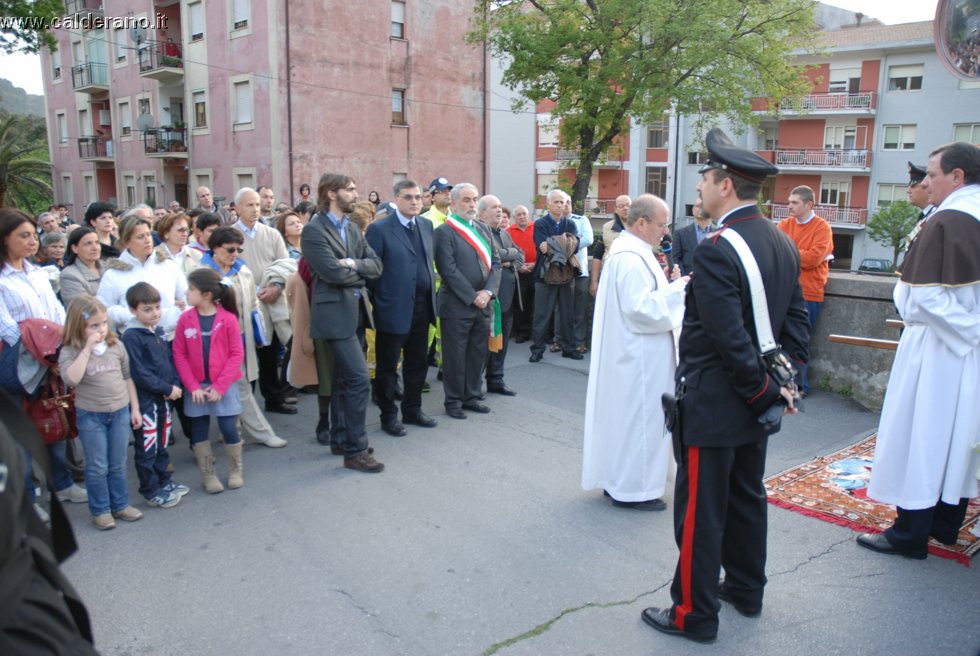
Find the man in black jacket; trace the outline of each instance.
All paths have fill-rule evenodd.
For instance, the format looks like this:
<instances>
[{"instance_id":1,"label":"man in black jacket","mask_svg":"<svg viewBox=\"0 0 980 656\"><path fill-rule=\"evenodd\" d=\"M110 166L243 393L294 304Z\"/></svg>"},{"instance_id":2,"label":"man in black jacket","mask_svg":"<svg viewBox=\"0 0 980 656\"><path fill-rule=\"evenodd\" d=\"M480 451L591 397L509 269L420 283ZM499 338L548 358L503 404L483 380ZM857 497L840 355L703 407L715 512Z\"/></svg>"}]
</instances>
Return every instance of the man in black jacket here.
<instances>
[{"instance_id":1,"label":"man in black jacket","mask_svg":"<svg viewBox=\"0 0 980 656\"><path fill-rule=\"evenodd\" d=\"M695 222L676 231L673 241L673 251L672 255L674 263L679 265L682 276L690 275L693 267L694 249L710 234L713 229L711 218L703 212L702 201L699 197L695 202L692 211Z\"/></svg>"},{"instance_id":2,"label":"man in black jacket","mask_svg":"<svg viewBox=\"0 0 980 656\"><path fill-rule=\"evenodd\" d=\"M647 609L642 612L643 620L661 632L703 642L713 641L717 635L719 599L732 603L742 615L755 616L761 612L765 576L767 503L763 480L768 431L757 419L776 402L786 403L788 412L794 412L792 390L779 386L768 373L758 343L747 276L736 251L720 232L731 229L744 239L757 262L764 285L772 333L791 358L801 362L807 359L808 322L798 278L800 262L795 245L763 216L756 203L763 180L779 170L753 152L733 145L724 132L715 128L705 138L710 157L698 187L705 211L718 218L722 230L704 241L695 251L691 283L688 287L676 379L684 395L680 403L681 425L676 457L679 463L675 487L675 533L680 555L671 591L672 607ZM719 583L720 568L725 567L726 578Z\"/></svg>"}]
</instances>

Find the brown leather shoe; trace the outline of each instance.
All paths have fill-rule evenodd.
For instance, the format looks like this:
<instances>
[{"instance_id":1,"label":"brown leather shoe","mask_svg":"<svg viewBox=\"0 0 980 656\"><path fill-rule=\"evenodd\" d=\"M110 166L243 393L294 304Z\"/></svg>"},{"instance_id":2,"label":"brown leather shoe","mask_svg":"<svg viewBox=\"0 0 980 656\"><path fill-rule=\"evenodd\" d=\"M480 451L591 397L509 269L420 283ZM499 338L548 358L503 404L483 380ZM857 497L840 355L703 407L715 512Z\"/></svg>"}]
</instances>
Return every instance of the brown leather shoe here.
<instances>
[{"instance_id":1,"label":"brown leather shoe","mask_svg":"<svg viewBox=\"0 0 980 656\"><path fill-rule=\"evenodd\" d=\"M374 457L365 450L352 457L345 457L344 462L344 467L365 473L381 473L384 469L384 464L376 461Z\"/></svg>"}]
</instances>

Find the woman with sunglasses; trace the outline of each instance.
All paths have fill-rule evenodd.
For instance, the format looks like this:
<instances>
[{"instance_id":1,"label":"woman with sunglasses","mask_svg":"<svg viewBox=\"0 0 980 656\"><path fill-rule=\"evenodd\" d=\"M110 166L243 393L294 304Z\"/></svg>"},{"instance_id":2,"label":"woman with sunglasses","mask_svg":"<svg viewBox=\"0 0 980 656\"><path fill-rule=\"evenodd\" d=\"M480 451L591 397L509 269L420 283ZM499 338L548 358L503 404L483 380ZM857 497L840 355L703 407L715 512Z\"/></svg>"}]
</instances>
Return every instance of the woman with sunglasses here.
<instances>
[{"instance_id":1,"label":"woman with sunglasses","mask_svg":"<svg viewBox=\"0 0 980 656\"><path fill-rule=\"evenodd\" d=\"M243 252L244 236L236 227L223 226L214 230L208 241L209 250L200 260L200 267L210 267L222 275L223 281L235 289L240 327L243 335L245 356L243 363L243 375L237 382L239 395L242 403L241 428L246 437L270 447L286 446L287 441L277 436L261 411L252 393L252 386L259 375L255 344L255 331L253 325L253 314L259 307L254 276L240 256Z\"/></svg>"}]
</instances>

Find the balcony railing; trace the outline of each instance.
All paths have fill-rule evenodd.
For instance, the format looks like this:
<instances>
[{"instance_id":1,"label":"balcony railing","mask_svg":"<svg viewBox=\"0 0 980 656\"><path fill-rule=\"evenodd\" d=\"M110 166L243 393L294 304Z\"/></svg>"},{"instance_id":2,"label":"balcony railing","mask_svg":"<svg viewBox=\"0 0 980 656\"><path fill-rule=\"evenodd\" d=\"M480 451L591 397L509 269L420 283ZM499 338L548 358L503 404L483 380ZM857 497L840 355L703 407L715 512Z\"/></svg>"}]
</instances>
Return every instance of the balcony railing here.
<instances>
[{"instance_id":1,"label":"balcony railing","mask_svg":"<svg viewBox=\"0 0 980 656\"><path fill-rule=\"evenodd\" d=\"M776 151L775 164L781 167L798 168L865 169L869 167L870 151L851 149L845 150L801 149L781 150Z\"/></svg>"},{"instance_id":2,"label":"balcony railing","mask_svg":"<svg viewBox=\"0 0 980 656\"><path fill-rule=\"evenodd\" d=\"M70 16L103 15L103 5L102 0L65 0L65 6L66 14Z\"/></svg>"},{"instance_id":3,"label":"balcony railing","mask_svg":"<svg viewBox=\"0 0 980 656\"><path fill-rule=\"evenodd\" d=\"M79 158L83 160L111 160L114 155L113 144L111 138L105 137L89 136L79 137L78 144L78 148Z\"/></svg>"},{"instance_id":4,"label":"balcony railing","mask_svg":"<svg viewBox=\"0 0 980 656\"><path fill-rule=\"evenodd\" d=\"M94 62L86 62L72 67L72 73L73 89L78 91L107 89L109 84L108 68L107 64Z\"/></svg>"},{"instance_id":5,"label":"balcony railing","mask_svg":"<svg viewBox=\"0 0 980 656\"><path fill-rule=\"evenodd\" d=\"M871 112L875 107L875 92L861 92L859 93L839 93L811 94L800 99L784 98L780 104L780 110L784 112L807 113L834 112Z\"/></svg>"},{"instance_id":6,"label":"balcony railing","mask_svg":"<svg viewBox=\"0 0 980 656\"><path fill-rule=\"evenodd\" d=\"M831 224L860 226L865 225L867 217L867 209L858 207L844 207L816 205L813 210L816 214L824 218ZM772 211L772 218L777 220L789 217L791 213L788 205L774 204L770 206Z\"/></svg>"},{"instance_id":7,"label":"balcony railing","mask_svg":"<svg viewBox=\"0 0 980 656\"><path fill-rule=\"evenodd\" d=\"M157 157L187 157L186 129L180 128L163 127L148 130L143 133L144 151L146 155Z\"/></svg>"},{"instance_id":8,"label":"balcony railing","mask_svg":"<svg viewBox=\"0 0 980 656\"><path fill-rule=\"evenodd\" d=\"M162 75L169 76L177 76L182 75L184 65L180 46L172 42L150 42L141 46L138 52L139 72L144 77L158 78Z\"/></svg>"}]
</instances>

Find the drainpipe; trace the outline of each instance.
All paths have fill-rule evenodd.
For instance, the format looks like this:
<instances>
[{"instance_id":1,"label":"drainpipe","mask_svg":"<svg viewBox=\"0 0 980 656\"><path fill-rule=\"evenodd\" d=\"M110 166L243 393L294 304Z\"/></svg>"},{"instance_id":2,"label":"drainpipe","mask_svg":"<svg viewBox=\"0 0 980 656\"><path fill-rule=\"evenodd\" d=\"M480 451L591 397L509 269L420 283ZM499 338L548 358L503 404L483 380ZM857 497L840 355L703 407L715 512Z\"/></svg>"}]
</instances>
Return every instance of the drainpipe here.
<instances>
[{"instance_id":1,"label":"drainpipe","mask_svg":"<svg viewBox=\"0 0 980 656\"><path fill-rule=\"evenodd\" d=\"M288 184L290 204L295 206L294 187L293 148L291 80L291 59L290 36L289 0L284 0L285 14L285 39L286 61L286 86L287 96L286 100L287 112L287 144L288 172L289 180Z\"/></svg>"}]
</instances>

